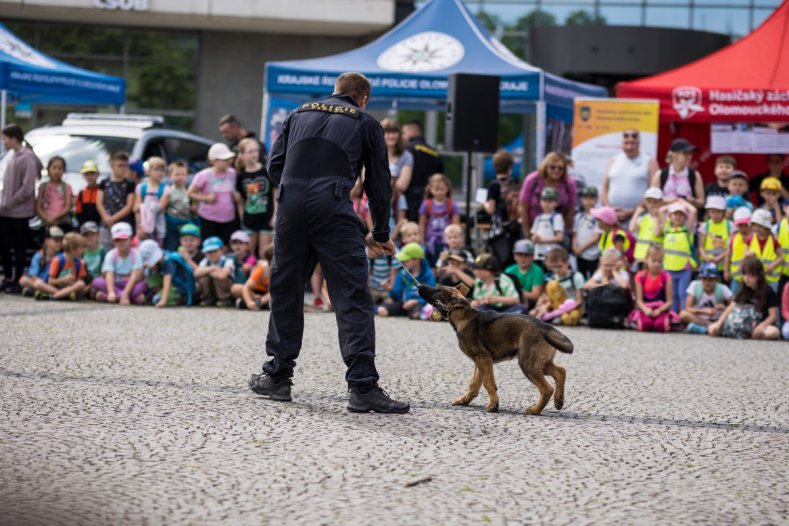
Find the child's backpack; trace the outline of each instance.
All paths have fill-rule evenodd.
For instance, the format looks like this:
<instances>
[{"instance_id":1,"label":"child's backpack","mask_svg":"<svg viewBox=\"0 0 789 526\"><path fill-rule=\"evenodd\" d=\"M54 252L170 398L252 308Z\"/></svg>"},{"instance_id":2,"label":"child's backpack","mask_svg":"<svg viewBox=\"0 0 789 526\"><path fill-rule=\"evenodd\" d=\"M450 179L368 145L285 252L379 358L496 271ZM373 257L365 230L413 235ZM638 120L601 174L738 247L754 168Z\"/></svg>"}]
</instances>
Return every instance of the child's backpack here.
<instances>
[{"instance_id":1,"label":"child's backpack","mask_svg":"<svg viewBox=\"0 0 789 526\"><path fill-rule=\"evenodd\" d=\"M736 304L724 322L721 332L721 336L739 339L747 339L751 337L753 330L760 321L762 317L755 305L749 303L747 304Z\"/></svg>"},{"instance_id":2,"label":"child's backpack","mask_svg":"<svg viewBox=\"0 0 789 526\"><path fill-rule=\"evenodd\" d=\"M145 200L147 193L147 182L141 184L140 192L141 200ZM157 190L156 195L157 200L161 199L165 188L165 186L163 183L159 183Z\"/></svg>"},{"instance_id":3,"label":"child's backpack","mask_svg":"<svg viewBox=\"0 0 789 526\"><path fill-rule=\"evenodd\" d=\"M441 213L439 217L447 216L447 217L451 218L452 214L453 204L451 197L447 197L446 206L445 210ZM433 216L433 199L426 199L426 206L425 211L428 218Z\"/></svg>"},{"instance_id":4,"label":"child's backpack","mask_svg":"<svg viewBox=\"0 0 789 526\"><path fill-rule=\"evenodd\" d=\"M689 197L696 197L696 191L695 187L696 177L696 172L692 168L688 167L688 178L692 196L686 196ZM669 171L667 167L661 171L660 178L660 186L661 190L665 186L669 176Z\"/></svg>"},{"instance_id":5,"label":"child's backpack","mask_svg":"<svg viewBox=\"0 0 789 526\"><path fill-rule=\"evenodd\" d=\"M57 258L59 271L61 274L64 268L66 260L65 258L65 254L61 252L56 255L56 260ZM80 273L81 267L81 259L74 257L75 269L75 279L77 279Z\"/></svg>"},{"instance_id":6,"label":"child's backpack","mask_svg":"<svg viewBox=\"0 0 789 526\"><path fill-rule=\"evenodd\" d=\"M603 285L605 286L595 287L587 292L587 308L586 308L589 326L599 328L622 328L627 317L631 309L630 298L627 290L614 285Z\"/></svg>"},{"instance_id":7,"label":"child's backpack","mask_svg":"<svg viewBox=\"0 0 789 526\"><path fill-rule=\"evenodd\" d=\"M504 296L500 282L501 275L505 275L509 277L512 281L516 290L518 297L519 303L522 302L523 297L522 293L523 291L522 284L519 278L512 273L502 272L495 280L495 286L500 295Z\"/></svg>"},{"instance_id":8,"label":"child's backpack","mask_svg":"<svg viewBox=\"0 0 789 526\"><path fill-rule=\"evenodd\" d=\"M187 305L191 305L193 300L193 294L195 287L195 280L193 272L190 266L178 252L169 252L166 256L166 260L175 263L178 269L178 272L174 273L172 279L174 285L179 288L186 291L187 301Z\"/></svg>"},{"instance_id":9,"label":"child's backpack","mask_svg":"<svg viewBox=\"0 0 789 526\"><path fill-rule=\"evenodd\" d=\"M234 263L234 271L232 277L234 283L239 284L244 284L247 280L248 276L243 269L243 262L238 260L234 253L231 257Z\"/></svg>"},{"instance_id":10,"label":"child's backpack","mask_svg":"<svg viewBox=\"0 0 789 526\"><path fill-rule=\"evenodd\" d=\"M724 298L722 285L719 283L715 283L714 296L716 304L724 304L726 300ZM700 279L695 282L693 294L695 300L698 301L701 297L703 293L703 285Z\"/></svg>"}]
</instances>

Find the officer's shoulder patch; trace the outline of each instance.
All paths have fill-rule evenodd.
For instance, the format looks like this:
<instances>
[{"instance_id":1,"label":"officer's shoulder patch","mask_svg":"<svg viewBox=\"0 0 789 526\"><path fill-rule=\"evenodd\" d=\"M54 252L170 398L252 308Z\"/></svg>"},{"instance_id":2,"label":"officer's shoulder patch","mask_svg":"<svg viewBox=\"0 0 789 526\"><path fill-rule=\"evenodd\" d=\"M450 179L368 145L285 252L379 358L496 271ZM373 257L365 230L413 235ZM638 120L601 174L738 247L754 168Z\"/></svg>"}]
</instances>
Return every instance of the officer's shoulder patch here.
<instances>
[{"instance_id":1,"label":"officer's shoulder patch","mask_svg":"<svg viewBox=\"0 0 789 526\"><path fill-rule=\"evenodd\" d=\"M322 102L311 102L307 103L303 103L298 109L297 112L312 111L319 111L329 113L347 115L347 116L359 119L362 113L359 109L354 107L334 104L329 104Z\"/></svg>"}]
</instances>

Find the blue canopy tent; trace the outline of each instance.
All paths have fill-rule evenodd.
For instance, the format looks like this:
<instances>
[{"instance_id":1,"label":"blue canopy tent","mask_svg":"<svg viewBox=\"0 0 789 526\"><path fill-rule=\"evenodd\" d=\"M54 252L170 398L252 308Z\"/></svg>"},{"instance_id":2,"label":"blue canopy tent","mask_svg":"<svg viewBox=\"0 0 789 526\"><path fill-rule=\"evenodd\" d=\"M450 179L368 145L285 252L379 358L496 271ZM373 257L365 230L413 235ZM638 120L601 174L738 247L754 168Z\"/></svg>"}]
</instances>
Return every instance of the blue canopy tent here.
<instances>
[{"instance_id":1,"label":"blue canopy tent","mask_svg":"<svg viewBox=\"0 0 789 526\"><path fill-rule=\"evenodd\" d=\"M575 97L606 96L605 88L570 81L551 74L524 62L514 55L475 18L460 0L432 0L375 41L351 51L323 58L266 63L264 80L263 132L271 127L273 106L284 107L283 100L293 104L325 96L332 91L335 78L344 71L359 71L368 76L374 89L370 107L434 110L445 110L449 73L487 74L500 77L500 110L509 113L536 113L535 151L538 158L543 157L545 146L546 118L552 118L568 122L572 120L573 101Z\"/></svg>"},{"instance_id":2,"label":"blue canopy tent","mask_svg":"<svg viewBox=\"0 0 789 526\"><path fill-rule=\"evenodd\" d=\"M72 66L52 58L29 46L8 29L4 24L0 23L0 91L1 105L0 126L5 126L6 118L6 108L9 95L19 102L36 103L83 104L98 104L123 105L125 100L125 79L97 73Z\"/></svg>"}]
</instances>

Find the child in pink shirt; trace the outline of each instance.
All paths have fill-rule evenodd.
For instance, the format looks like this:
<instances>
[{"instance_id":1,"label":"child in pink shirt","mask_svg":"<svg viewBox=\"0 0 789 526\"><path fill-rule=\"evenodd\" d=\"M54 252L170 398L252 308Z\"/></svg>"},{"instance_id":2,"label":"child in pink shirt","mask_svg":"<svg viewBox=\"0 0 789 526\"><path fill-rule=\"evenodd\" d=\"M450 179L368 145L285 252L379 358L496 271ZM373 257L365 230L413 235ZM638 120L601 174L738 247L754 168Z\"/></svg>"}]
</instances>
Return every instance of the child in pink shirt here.
<instances>
[{"instance_id":1,"label":"child in pink shirt","mask_svg":"<svg viewBox=\"0 0 789 526\"><path fill-rule=\"evenodd\" d=\"M72 228L70 214L72 202L72 191L70 186L62 180L66 167L65 161L62 157L54 156L49 161L47 167L49 180L41 185L36 205L36 212L47 228L58 225L64 232L69 232Z\"/></svg>"},{"instance_id":2,"label":"child in pink shirt","mask_svg":"<svg viewBox=\"0 0 789 526\"><path fill-rule=\"evenodd\" d=\"M200 224L202 239L217 236L227 245L234 230L236 215L236 205L240 200L240 196L236 191L236 173L231 167L231 161L235 155L224 143L216 143L209 148L208 159L212 166L196 174L188 190L188 194L191 199L199 203L198 215L202 218Z\"/></svg>"}]
</instances>

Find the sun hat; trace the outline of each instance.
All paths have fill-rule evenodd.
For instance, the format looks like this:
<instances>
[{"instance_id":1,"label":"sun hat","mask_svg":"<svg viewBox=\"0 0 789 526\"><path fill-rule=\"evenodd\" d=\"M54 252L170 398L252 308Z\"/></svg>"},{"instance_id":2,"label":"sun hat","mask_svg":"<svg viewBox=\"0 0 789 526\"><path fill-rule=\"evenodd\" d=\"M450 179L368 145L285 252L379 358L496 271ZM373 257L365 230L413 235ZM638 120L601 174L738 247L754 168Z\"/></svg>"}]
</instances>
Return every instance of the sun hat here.
<instances>
[{"instance_id":1,"label":"sun hat","mask_svg":"<svg viewBox=\"0 0 789 526\"><path fill-rule=\"evenodd\" d=\"M676 212L680 212L688 216L688 212L686 206L681 202L676 201L670 205L667 210L669 214L675 213Z\"/></svg>"},{"instance_id":2,"label":"sun hat","mask_svg":"<svg viewBox=\"0 0 789 526\"><path fill-rule=\"evenodd\" d=\"M111 236L113 240L118 239L128 239L132 237L133 233L132 228L130 224L125 222L120 222L113 225L111 229Z\"/></svg>"},{"instance_id":3,"label":"sun hat","mask_svg":"<svg viewBox=\"0 0 789 526\"><path fill-rule=\"evenodd\" d=\"M585 186L581 191L581 196L584 197L598 197L598 190L596 186Z\"/></svg>"},{"instance_id":4,"label":"sun hat","mask_svg":"<svg viewBox=\"0 0 789 526\"><path fill-rule=\"evenodd\" d=\"M250 237L248 233L242 230L237 230L230 236L230 242L237 241L244 243L250 243Z\"/></svg>"},{"instance_id":5,"label":"sun hat","mask_svg":"<svg viewBox=\"0 0 789 526\"><path fill-rule=\"evenodd\" d=\"M541 191L540 199L545 200L551 200L558 201L559 195L556 189L551 187L546 187Z\"/></svg>"},{"instance_id":6,"label":"sun hat","mask_svg":"<svg viewBox=\"0 0 789 526\"><path fill-rule=\"evenodd\" d=\"M196 236L194 237L201 238L201 232L198 226L192 223L188 223L181 226L179 230L180 236L189 235Z\"/></svg>"},{"instance_id":7,"label":"sun hat","mask_svg":"<svg viewBox=\"0 0 789 526\"><path fill-rule=\"evenodd\" d=\"M534 245L530 240L522 239L516 242L513 250L513 254L534 255Z\"/></svg>"},{"instance_id":8,"label":"sun hat","mask_svg":"<svg viewBox=\"0 0 789 526\"><path fill-rule=\"evenodd\" d=\"M490 254L481 254L475 259L474 266L475 268L489 271L493 272L497 272L499 269L499 261L494 255Z\"/></svg>"},{"instance_id":9,"label":"sun hat","mask_svg":"<svg viewBox=\"0 0 789 526\"><path fill-rule=\"evenodd\" d=\"M215 143L209 148L208 155L208 160L212 161L215 160L229 160L236 156L225 143Z\"/></svg>"},{"instance_id":10,"label":"sun hat","mask_svg":"<svg viewBox=\"0 0 789 526\"><path fill-rule=\"evenodd\" d=\"M705 204L705 208L707 209L726 210L726 200L724 196L718 195L711 195L707 197Z\"/></svg>"},{"instance_id":11,"label":"sun hat","mask_svg":"<svg viewBox=\"0 0 789 526\"><path fill-rule=\"evenodd\" d=\"M53 226L48 229L48 237L51 238L63 238L64 236L64 232L60 227L56 226Z\"/></svg>"},{"instance_id":12,"label":"sun hat","mask_svg":"<svg viewBox=\"0 0 789 526\"><path fill-rule=\"evenodd\" d=\"M683 138L677 138L672 141L669 149L672 152L691 152L697 150L697 147L685 139Z\"/></svg>"},{"instance_id":13,"label":"sun hat","mask_svg":"<svg viewBox=\"0 0 789 526\"><path fill-rule=\"evenodd\" d=\"M702 264L699 270L699 278L718 278L719 274L717 266L715 263L707 262Z\"/></svg>"},{"instance_id":14,"label":"sun hat","mask_svg":"<svg viewBox=\"0 0 789 526\"><path fill-rule=\"evenodd\" d=\"M99 233L99 227L97 223L92 221L89 221L85 223L80 227L80 234L84 235L88 233Z\"/></svg>"},{"instance_id":15,"label":"sun hat","mask_svg":"<svg viewBox=\"0 0 789 526\"><path fill-rule=\"evenodd\" d=\"M89 173L99 173L98 167L95 161L87 160L82 163L81 172L82 174Z\"/></svg>"},{"instance_id":16,"label":"sun hat","mask_svg":"<svg viewBox=\"0 0 789 526\"><path fill-rule=\"evenodd\" d=\"M740 207L735 210L733 214L733 218L735 225L745 224L749 224L751 220L751 210L746 207Z\"/></svg>"},{"instance_id":17,"label":"sun hat","mask_svg":"<svg viewBox=\"0 0 789 526\"><path fill-rule=\"evenodd\" d=\"M157 242L151 239L146 239L140 243L138 250L144 266L149 267L153 267L162 260L163 253Z\"/></svg>"},{"instance_id":18,"label":"sun hat","mask_svg":"<svg viewBox=\"0 0 789 526\"><path fill-rule=\"evenodd\" d=\"M202 241L202 252L205 253L214 251L222 249L224 245L223 241L219 237L215 236L211 236Z\"/></svg>"},{"instance_id":19,"label":"sun hat","mask_svg":"<svg viewBox=\"0 0 789 526\"><path fill-rule=\"evenodd\" d=\"M599 208L595 208L591 210L591 215L603 223L609 225L614 225L618 223L617 215L615 210L611 207L601 207Z\"/></svg>"},{"instance_id":20,"label":"sun hat","mask_svg":"<svg viewBox=\"0 0 789 526\"><path fill-rule=\"evenodd\" d=\"M751 224L757 224L762 226L768 229L772 228L773 224L772 217L771 213L765 209L758 209L753 212L750 220Z\"/></svg>"},{"instance_id":21,"label":"sun hat","mask_svg":"<svg viewBox=\"0 0 789 526\"><path fill-rule=\"evenodd\" d=\"M760 185L760 190L769 190L780 191L782 190L782 186L781 182L778 178L774 177L767 177L763 179Z\"/></svg>"},{"instance_id":22,"label":"sun hat","mask_svg":"<svg viewBox=\"0 0 789 526\"><path fill-rule=\"evenodd\" d=\"M414 242L404 245L396 255L397 259L402 262L408 261L413 259L417 259L422 260L425 256L425 252L421 245L417 243Z\"/></svg>"},{"instance_id":23,"label":"sun hat","mask_svg":"<svg viewBox=\"0 0 789 526\"><path fill-rule=\"evenodd\" d=\"M644 195L644 199L650 199L663 200L663 193L661 188L657 187L650 187L645 191Z\"/></svg>"}]
</instances>

